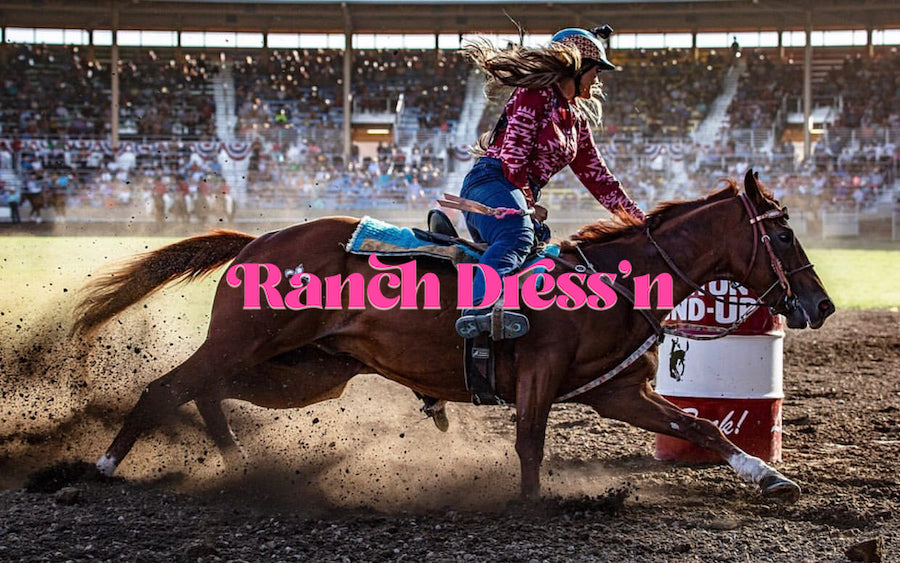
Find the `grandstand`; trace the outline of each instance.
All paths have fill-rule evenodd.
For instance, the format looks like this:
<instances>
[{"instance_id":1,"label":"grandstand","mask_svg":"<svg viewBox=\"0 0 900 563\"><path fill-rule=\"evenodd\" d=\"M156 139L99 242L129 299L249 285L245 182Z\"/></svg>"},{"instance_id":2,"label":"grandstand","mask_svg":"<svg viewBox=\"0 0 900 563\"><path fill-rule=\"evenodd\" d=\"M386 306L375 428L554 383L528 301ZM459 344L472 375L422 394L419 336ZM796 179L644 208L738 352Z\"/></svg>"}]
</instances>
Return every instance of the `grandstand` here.
<instances>
[{"instance_id":1,"label":"grandstand","mask_svg":"<svg viewBox=\"0 0 900 563\"><path fill-rule=\"evenodd\" d=\"M596 139L610 166L643 208L665 199L694 196L710 188L717 177L740 175L751 163L812 230L830 213L889 217L897 203L900 124L900 9L888 4L831 0L811 12L794 1L763 5L740 2L523 2L516 8L489 2L415 2L392 6L369 1L232 3L160 0L111 4L54 0L52 10L13 0L0 11L0 181L4 198L18 190L27 200L62 195L69 221L124 218L149 221L175 217L181 200L187 203L182 221L199 224L228 213L212 210L218 197L237 201L236 222L336 211L391 213L405 221L432 205L438 193L457 190L472 158L464 147L492 125L504 98L484 103L481 78L457 52L469 33L487 34L497 41L544 43L555 28L610 22L617 30L609 47L618 69L603 76L607 99ZM600 209L572 175L562 173L545 189L546 206L579 218ZM32 219L62 220L61 206ZM165 202L166 213L154 215L155 197ZM8 208L0 204L0 221L8 220ZM512 19L528 34L519 37Z\"/></svg>"}]
</instances>

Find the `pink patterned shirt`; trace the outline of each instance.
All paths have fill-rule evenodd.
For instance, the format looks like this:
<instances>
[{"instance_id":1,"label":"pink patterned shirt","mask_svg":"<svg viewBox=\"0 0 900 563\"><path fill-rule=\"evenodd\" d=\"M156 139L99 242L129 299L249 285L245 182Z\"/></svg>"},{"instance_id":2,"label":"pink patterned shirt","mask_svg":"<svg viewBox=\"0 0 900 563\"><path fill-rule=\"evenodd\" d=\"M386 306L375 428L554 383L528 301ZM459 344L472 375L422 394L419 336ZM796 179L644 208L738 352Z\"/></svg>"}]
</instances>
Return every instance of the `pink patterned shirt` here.
<instances>
[{"instance_id":1,"label":"pink patterned shirt","mask_svg":"<svg viewBox=\"0 0 900 563\"><path fill-rule=\"evenodd\" d=\"M524 193L529 206L535 205L531 184L542 186L555 174L568 165L593 196L606 208L614 212L622 209L636 218L643 219L644 214L622 188L621 184L609 170L597 149L586 116L573 104L569 104L554 85L539 89L517 88L506 105L507 125L497 136L484 155L501 160L505 177Z\"/></svg>"}]
</instances>

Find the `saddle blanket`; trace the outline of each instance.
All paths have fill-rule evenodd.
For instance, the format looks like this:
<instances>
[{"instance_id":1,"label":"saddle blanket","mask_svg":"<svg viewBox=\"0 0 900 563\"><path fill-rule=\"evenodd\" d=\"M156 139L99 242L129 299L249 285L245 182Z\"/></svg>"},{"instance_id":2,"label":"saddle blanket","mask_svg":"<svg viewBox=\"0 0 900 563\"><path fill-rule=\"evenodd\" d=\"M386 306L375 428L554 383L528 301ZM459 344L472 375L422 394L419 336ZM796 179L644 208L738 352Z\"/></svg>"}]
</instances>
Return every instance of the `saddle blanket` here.
<instances>
[{"instance_id":1,"label":"saddle blanket","mask_svg":"<svg viewBox=\"0 0 900 563\"><path fill-rule=\"evenodd\" d=\"M347 251L354 254L385 256L428 256L450 261L456 264L478 262L482 254L471 248L458 244L446 246L418 238L410 228L402 228L380 220L365 216L345 246ZM523 268L545 256L559 256L559 245L547 245L540 254L523 266Z\"/></svg>"}]
</instances>

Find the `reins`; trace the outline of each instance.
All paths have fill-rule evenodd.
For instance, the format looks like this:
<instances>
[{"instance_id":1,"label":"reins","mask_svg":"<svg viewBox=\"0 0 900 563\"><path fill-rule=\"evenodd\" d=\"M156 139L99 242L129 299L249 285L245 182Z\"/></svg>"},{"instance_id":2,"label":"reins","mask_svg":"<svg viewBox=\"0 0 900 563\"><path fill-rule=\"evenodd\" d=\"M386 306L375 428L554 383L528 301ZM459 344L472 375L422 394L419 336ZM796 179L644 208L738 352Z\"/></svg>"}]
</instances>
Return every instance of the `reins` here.
<instances>
[{"instance_id":1,"label":"reins","mask_svg":"<svg viewBox=\"0 0 900 563\"><path fill-rule=\"evenodd\" d=\"M635 296L632 291L619 282L612 280L608 274L600 274L611 287L620 294L633 305L635 304ZM663 339L664 335L663 329L660 323L645 309L634 309L641 314L648 323L660 341ZM595 267L587 258L579 246L575 246L575 249L584 264L580 272L587 271L594 273L598 273ZM578 267L582 265L575 265L575 271L579 272Z\"/></svg>"}]
</instances>

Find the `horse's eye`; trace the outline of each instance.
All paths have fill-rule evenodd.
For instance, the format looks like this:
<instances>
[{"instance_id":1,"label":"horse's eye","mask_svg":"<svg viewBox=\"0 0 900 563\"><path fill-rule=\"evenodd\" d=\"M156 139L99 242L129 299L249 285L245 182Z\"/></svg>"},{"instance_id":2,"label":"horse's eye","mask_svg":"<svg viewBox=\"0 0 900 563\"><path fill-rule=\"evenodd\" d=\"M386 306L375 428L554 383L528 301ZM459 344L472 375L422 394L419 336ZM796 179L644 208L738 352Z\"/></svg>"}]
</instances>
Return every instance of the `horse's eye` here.
<instances>
[{"instance_id":1,"label":"horse's eye","mask_svg":"<svg viewBox=\"0 0 900 563\"><path fill-rule=\"evenodd\" d=\"M781 231L777 236L777 237L781 242L786 244L791 243L792 239L792 232L790 231Z\"/></svg>"}]
</instances>

